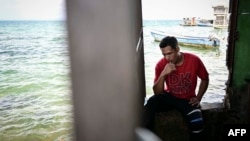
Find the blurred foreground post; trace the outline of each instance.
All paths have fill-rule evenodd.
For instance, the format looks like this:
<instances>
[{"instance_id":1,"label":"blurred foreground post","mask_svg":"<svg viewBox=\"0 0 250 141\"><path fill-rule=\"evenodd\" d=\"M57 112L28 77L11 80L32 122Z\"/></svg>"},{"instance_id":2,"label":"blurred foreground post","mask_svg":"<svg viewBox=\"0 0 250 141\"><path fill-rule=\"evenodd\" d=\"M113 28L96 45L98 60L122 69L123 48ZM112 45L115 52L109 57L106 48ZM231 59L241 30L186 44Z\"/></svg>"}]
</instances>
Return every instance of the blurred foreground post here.
<instances>
[{"instance_id":1,"label":"blurred foreground post","mask_svg":"<svg viewBox=\"0 0 250 141\"><path fill-rule=\"evenodd\" d=\"M69 46L70 51L72 86L73 94L74 114L75 140L80 141L135 141L135 129L140 123L140 111L143 104L142 99L145 93L145 80L143 72L139 66L143 66L143 57L138 57L139 54L144 54L135 51L143 51L142 28L141 5L141 1L131 0L66 0L67 10L67 19Z\"/></svg>"}]
</instances>

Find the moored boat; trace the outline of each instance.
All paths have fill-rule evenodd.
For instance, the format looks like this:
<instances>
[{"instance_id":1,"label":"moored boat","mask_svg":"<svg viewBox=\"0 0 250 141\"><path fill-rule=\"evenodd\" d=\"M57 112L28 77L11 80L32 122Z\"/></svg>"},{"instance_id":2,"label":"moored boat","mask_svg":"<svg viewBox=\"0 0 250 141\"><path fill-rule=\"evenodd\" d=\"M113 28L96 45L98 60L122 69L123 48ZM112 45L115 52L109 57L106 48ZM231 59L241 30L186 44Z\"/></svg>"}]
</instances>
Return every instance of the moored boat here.
<instances>
[{"instance_id":1,"label":"moored boat","mask_svg":"<svg viewBox=\"0 0 250 141\"><path fill-rule=\"evenodd\" d=\"M197 22L197 26L209 27L213 27L213 20L210 20L202 19L198 21Z\"/></svg>"},{"instance_id":2,"label":"moored boat","mask_svg":"<svg viewBox=\"0 0 250 141\"><path fill-rule=\"evenodd\" d=\"M169 36L175 36L177 39L179 43L179 45L190 46L195 47L210 48L219 47L220 45L220 40L217 36L213 35L208 35L207 37L199 36L191 36L175 34L165 32L158 30L150 30L151 34L153 37L155 41L161 41L164 37Z\"/></svg>"}]
</instances>

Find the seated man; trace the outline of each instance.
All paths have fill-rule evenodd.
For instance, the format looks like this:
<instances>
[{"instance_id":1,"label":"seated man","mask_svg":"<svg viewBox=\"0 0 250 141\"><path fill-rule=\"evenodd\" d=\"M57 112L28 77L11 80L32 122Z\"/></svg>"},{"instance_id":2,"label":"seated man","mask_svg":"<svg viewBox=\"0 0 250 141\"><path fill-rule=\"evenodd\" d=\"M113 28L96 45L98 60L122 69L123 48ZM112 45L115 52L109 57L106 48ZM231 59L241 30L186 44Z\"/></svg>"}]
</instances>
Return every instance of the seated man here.
<instances>
[{"instance_id":1,"label":"seated man","mask_svg":"<svg viewBox=\"0 0 250 141\"><path fill-rule=\"evenodd\" d=\"M202 114L200 108L200 102L202 98L208 87L209 81L209 75L203 63L199 57L193 54L181 52L176 38L167 36L168 37L163 38L159 45L162 53L164 57L156 64L155 71L155 75L153 88L154 94L147 102L144 108L144 123L147 128L154 132L154 122L155 114L173 109L178 110L183 116L186 121L188 126L190 130L190 141L198 140L202 140L203 126L203 119ZM201 79L197 95L195 92L197 84L197 78Z\"/></svg>"}]
</instances>

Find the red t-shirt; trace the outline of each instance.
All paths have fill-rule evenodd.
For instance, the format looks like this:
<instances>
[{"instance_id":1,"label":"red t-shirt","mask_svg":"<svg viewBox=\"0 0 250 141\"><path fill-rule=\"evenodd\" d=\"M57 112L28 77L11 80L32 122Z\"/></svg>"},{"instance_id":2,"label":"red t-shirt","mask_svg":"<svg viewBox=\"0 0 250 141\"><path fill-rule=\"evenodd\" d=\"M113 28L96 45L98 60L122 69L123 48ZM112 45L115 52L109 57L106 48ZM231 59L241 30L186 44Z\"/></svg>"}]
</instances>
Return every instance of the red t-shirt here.
<instances>
[{"instance_id":1,"label":"red t-shirt","mask_svg":"<svg viewBox=\"0 0 250 141\"><path fill-rule=\"evenodd\" d=\"M196 96L195 91L197 83L197 78L204 80L208 79L208 73L203 63L199 57L195 55L188 53L182 53L184 57L184 60L182 65L178 66L176 66L176 70L169 74L165 77L165 85L166 83L165 91L170 92L173 96L184 99L191 99L189 98ZM155 83L158 79L165 66L168 62L169 61L164 58L163 58L156 64L155 71L155 77L154 81Z\"/></svg>"}]
</instances>

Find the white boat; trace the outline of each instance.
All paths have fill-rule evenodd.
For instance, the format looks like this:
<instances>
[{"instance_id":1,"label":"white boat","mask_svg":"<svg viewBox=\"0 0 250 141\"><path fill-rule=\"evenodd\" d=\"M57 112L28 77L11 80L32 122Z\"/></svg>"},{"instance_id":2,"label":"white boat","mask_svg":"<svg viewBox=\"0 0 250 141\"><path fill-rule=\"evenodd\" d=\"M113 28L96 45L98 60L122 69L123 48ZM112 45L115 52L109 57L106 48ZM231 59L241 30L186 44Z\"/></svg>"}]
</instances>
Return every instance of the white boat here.
<instances>
[{"instance_id":1,"label":"white boat","mask_svg":"<svg viewBox=\"0 0 250 141\"><path fill-rule=\"evenodd\" d=\"M197 21L197 26L209 27L213 27L213 20L210 20L202 19Z\"/></svg>"},{"instance_id":2,"label":"white boat","mask_svg":"<svg viewBox=\"0 0 250 141\"><path fill-rule=\"evenodd\" d=\"M158 30L150 30L151 34L153 37L155 41L161 41L164 37L169 36L173 36L177 38L179 45L190 46L195 47L210 48L219 47L220 45L220 40L217 36L213 35L208 35L207 37L197 36L190 36L180 35L176 34L168 33Z\"/></svg>"}]
</instances>

